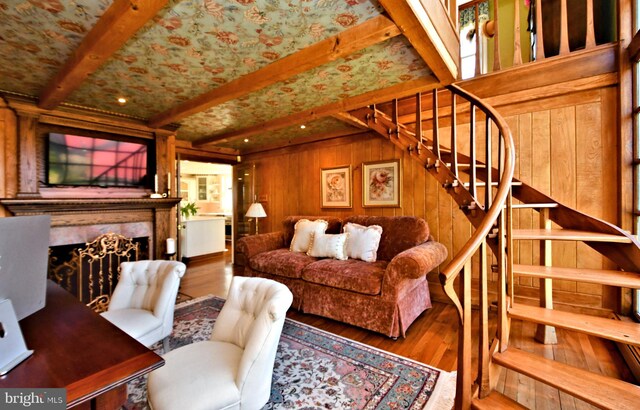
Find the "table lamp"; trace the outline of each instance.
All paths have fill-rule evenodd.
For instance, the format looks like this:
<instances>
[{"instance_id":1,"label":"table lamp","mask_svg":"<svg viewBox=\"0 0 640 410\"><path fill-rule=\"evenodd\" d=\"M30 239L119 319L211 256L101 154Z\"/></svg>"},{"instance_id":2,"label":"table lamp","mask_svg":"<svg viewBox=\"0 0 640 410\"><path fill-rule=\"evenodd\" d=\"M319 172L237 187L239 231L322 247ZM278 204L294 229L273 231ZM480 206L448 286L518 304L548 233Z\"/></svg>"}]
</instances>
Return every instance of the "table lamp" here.
<instances>
[{"instance_id":1,"label":"table lamp","mask_svg":"<svg viewBox=\"0 0 640 410\"><path fill-rule=\"evenodd\" d=\"M261 203L257 202L253 202L250 206L245 216L251 218L256 218L256 234L258 234L258 218L266 217L267 216L263 207Z\"/></svg>"}]
</instances>

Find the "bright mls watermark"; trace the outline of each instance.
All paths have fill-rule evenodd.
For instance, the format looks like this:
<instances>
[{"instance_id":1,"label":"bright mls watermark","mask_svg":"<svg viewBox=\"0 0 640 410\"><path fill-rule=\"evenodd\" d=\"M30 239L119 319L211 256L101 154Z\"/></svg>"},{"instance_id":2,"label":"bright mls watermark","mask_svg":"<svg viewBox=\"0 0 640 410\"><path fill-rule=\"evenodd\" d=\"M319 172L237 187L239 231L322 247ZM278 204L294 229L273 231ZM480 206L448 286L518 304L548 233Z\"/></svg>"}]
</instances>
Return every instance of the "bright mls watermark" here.
<instances>
[{"instance_id":1,"label":"bright mls watermark","mask_svg":"<svg viewBox=\"0 0 640 410\"><path fill-rule=\"evenodd\" d=\"M29 408L29 409L48 410L61 410L66 409L66 389L62 388L8 388L4 389L0 389L0 409L5 410L13 410Z\"/></svg>"}]
</instances>

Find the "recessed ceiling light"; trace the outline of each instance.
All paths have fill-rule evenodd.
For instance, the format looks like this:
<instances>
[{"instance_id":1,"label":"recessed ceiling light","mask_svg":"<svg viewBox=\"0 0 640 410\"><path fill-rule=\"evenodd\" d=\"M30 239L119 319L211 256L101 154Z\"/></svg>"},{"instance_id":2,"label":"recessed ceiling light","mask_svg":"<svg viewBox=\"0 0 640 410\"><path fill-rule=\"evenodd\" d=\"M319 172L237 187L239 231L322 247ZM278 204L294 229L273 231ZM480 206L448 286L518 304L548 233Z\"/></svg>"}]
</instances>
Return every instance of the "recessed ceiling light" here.
<instances>
[{"instance_id":1,"label":"recessed ceiling light","mask_svg":"<svg viewBox=\"0 0 640 410\"><path fill-rule=\"evenodd\" d=\"M117 102L120 104L126 104L127 100L127 99L123 97L119 97L118 99L117 97Z\"/></svg>"},{"instance_id":2,"label":"recessed ceiling light","mask_svg":"<svg viewBox=\"0 0 640 410\"><path fill-rule=\"evenodd\" d=\"M305 129L307 127L305 125L301 125L300 127L301 129Z\"/></svg>"},{"instance_id":3,"label":"recessed ceiling light","mask_svg":"<svg viewBox=\"0 0 640 410\"><path fill-rule=\"evenodd\" d=\"M244 141L245 143L249 142L249 139L245 138Z\"/></svg>"}]
</instances>

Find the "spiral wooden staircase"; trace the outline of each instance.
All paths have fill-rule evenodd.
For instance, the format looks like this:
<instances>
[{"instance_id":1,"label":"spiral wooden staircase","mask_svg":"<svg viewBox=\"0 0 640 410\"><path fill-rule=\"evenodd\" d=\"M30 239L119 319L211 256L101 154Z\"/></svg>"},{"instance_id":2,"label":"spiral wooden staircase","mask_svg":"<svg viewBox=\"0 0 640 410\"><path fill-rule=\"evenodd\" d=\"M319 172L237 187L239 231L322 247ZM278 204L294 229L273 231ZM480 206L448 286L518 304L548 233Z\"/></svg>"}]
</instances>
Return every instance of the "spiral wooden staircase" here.
<instances>
[{"instance_id":1,"label":"spiral wooden staircase","mask_svg":"<svg viewBox=\"0 0 640 410\"><path fill-rule=\"evenodd\" d=\"M508 345L511 318L538 324L536 339L543 343L555 343L555 326L629 345L640 346L640 324L562 311L553 309L552 280L561 279L628 288L640 287L640 243L631 235L616 226L561 204L530 186L514 178L515 150L510 130L502 117L483 101L455 85L443 90L433 90L431 110L423 110L421 93L415 96L416 114L415 125L404 125L398 122L398 100L391 102L391 111L372 106L352 111L351 115L420 162L454 199L475 229L468 241L440 273L440 279L446 293L458 310L460 320L456 409L526 408L494 390L502 369L510 369L533 378L598 407L610 409L637 409L640 405L640 387L529 353ZM551 241L581 241L615 263L621 270L572 269L552 266ZM514 303L514 278L517 274L540 279L540 307ZM520 240L535 240L540 242L540 265L531 266L514 264L512 255L513 243ZM516 208L532 208L540 213L540 229L512 230L512 210ZM497 323L490 323L490 285L491 270L497 271ZM472 275L478 280L477 301L478 305L479 335L472 336ZM463 136L457 131L463 118L468 119L469 133ZM427 139L421 125L431 120L432 130ZM472 349L478 349L477 362L472 364ZM448 136L438 135L446 128L452 130ZM468 147L468 151L460 153L460 146ZM423 112L430 112L430 118L423 118ZM514 197L519 203L511 204Z\"/></svg>"}]
</instances>

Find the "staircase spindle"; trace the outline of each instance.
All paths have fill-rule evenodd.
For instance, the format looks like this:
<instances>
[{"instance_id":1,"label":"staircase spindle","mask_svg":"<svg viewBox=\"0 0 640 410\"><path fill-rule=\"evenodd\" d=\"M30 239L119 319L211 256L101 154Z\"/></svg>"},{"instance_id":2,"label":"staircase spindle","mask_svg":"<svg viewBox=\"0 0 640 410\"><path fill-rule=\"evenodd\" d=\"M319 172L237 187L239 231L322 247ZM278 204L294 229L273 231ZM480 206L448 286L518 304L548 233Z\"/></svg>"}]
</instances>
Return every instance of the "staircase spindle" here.
<instances>
[{"instance_id":1,"label":"staircase spindle","mask_svg":"<svg viewBox=\"0 0 640 410\"><path fill-rule=\"evenodd\" d=\"M539 283L540 293L540 306L549 309L553 309L552 279L548 278L542 278ZM557 344L557 338L554 327L540 324L537 328L535 339L539 342L545 344ZM539 251L541 265L549 267L553 265L552 254L552 245L551 240L545 239L540 241L540 253ZM549 208L544 208L539 210L540 224L540 228L548 230L552 229L552 222L549 216Z\"/></svg>"},{"instance_id":2,"label":"staircase spindle","mask_svg":"<svg viewBox=\"0 0 640 410\"><path fill-rule=\"evenodd\" d=\"M458 171L457 148L457 118L456 97L455 93L451 93L452 98L451 105L451 170L455 177L458 178Z\"/></svg>"},{"instance_id":3,"label":"staircase spindle","mask_svg":"<svg viewBox=\"0 0 640 410\"><path fill-rule=\"evenodd\" d=\"M593 0L586 0L586 32L585 49L589 49L596 46L595 38L594 21Z\"/></svg>"},{"instance_id":4,"label":"staircase spindle","mask_svg":"<svg viewBox=\"0 0 640 410\"><path fill-rule=\"evenodd\" d=\"M475 128L476 108L475 104L472 103L470 107L470 143L469 147L470 151L470 160L469 183L469 190L473 198L477 200L477 187L476 185L477 173L476 160L477 162L476 153L476 132Z\"/></svg>"},{"instance_id":5,"label":"staircase spindle","mask_svg":"<svg viewBox=\"0 0 640 410\"><path fill-rule=\"evenodd\" d=\"M492 183L492 145L491 126L491 122L489 117L487 117L485 122L486 144L485 151L486 173L485 200L484 210L489 209L492 203L492 191L491 187Z\"/></svg>"},{"instance_id":6,"label":"staircase spindle","mask_svg":"<svg viewBox=\"0 0 640 410\"><path fill-rule=\"evenodd\" d=\"M513 66L522 65L521 41L520 36L520 24L519 1L517 0L514 3L514 47Z\"/></svg>"},{"instance_id":7,"label":"staircase spindle","mask_svg":"<svg viewBox=\"0 0 640 410\"><path fill-rule=\"evenodd\" d=\"M494 0L494 42L494 60L493 71L496 72L501 70L500 52L499 41L499 32L498 8L499 8L498 4L498 0ZM542 0L537 0L540 1Z\"/></svg>"},{"instance_id":8,"label":"staircase spindle","mask_svg":"<svg viewBox=\"0 0 640 410\"><path fill-rule=\"evenodd\" d=\"M478 248L479 264L479 321L480 325L479 342L478 376L476 382L480 389L479 394L481 398L485 397L491 392L490 377L490 363L491 353L489 349L490 340L489 335L489 321L488 278L488 267L490 263L490 258L488 258L488 247L485 239Z\"/></svg>"},{"instance_id":9,"label":"staircase spindle","mask_svg":"<svg viewBox=\"0 0 640 410\"><path fill-rule=\"evenodd\" d=\"M544 60L545 56L543 37L542 11L542 0L535 0L536 2L535 30L536 38L536 61Z\"/></svg>"},{"instance_id":10,"label":"staircase spindle","mask_svg":"<svg viewBox=\"0 0 640 410\"><path fill-rule=\"evenodd\" d=\"M560 32L560 42L559 55L565 55L570 52L568 36L568 28L567 5L567 0L561 0L560 5L561 3L560 18L561 23Z\"/></svg>"},{"instance_id":11,"label":"staircase spindle","mask_svg":"<svg viewBox=\"0 0 640 410\"><path fill-rule=\"evenodd\" d=\"M504 210L502 210L498 219L498 254L496 255L498 267L498 325L497 336L499 343L499 351L503 352L508 348L509 334L509 320L507 316L507 297L506 292L507 288L506 277L506 259L507 247L505 231L506 220Z\"/></svg>"},{"instance_id":12,"label":"staircase spindle","mask_svg":"<svg viewBox=\"0 0 640 410\"><path fill-rule=\"evenodd\" d=\"M416 136L419 144L423 144L423 134L422 113L422 109L421 94L419 91L416 95Z\"/></svg>"},{"instance_id":13,"label":"staircase spindle","mask_svg":"<svg viewBox=\"0 0 640 410\"><path fill-rule=\"evenodd\" d=\"M463 313L462 322L458 331L458 346L471 346L472 317L471 296L472 289L471 284L472 271L471 266L471 258L469 258L464 265L462 272L462 276L459 280L459 295L462 295L462 301ZM471 364L472 358L471 349L459 349L457 368L458 381L456 387L456 396L455 409L470 409L472 380L471 379Z\"/></svg>"},{"instance_id":14,"label":"staircase spindle","mask_svg":"<svg viewBox=\"0 0 640 410\"><path fill-rule=\"evenodd\" d=\"M441 156L439 140L439 123L438 94L438 90L434 88L433 93L433 98L432 109L433 113L432 117L433 123L433 147L432 152L436 155L437 159L441 160Z\"/></svg>"}]
</instances>

